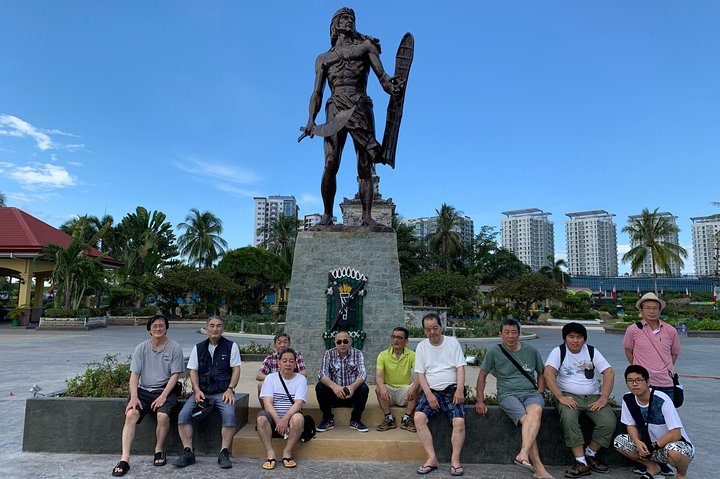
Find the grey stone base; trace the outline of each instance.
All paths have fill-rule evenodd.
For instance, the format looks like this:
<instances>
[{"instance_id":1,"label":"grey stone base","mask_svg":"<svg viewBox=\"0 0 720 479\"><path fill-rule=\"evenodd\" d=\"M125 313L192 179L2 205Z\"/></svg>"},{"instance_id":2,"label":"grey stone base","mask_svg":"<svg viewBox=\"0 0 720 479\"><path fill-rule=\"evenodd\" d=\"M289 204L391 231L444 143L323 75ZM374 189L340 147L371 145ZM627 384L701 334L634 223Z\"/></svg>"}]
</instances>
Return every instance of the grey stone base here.
<instances>
[{"instance_id":1,"label":"grey stone base","mask_svg":"<svg viewBox=\"0 0 720 479\"><path fill-rule=\"evenodd\" d=\"M467 405L466 410L466 437L461 458L464 463L479 463L504 464L511 463L521 448L521 432L498 406L489 406L487 416L481 416L476 413L474 405ZM545 407L543 411L542 422L537 442L542 462L547 465L570 465L575 463L570 450L565 444L559 414L554 407ZM439 462L449 462L451 455L451 421L443 415L432 419L429 425ZM630 461L619 453L615 453L611 444L610 449L602 449L598 456L600 461L610 466L631 465ZM591 436L592 424L584 415L581 419L581 426L588 445ZM615 410L618 420L614 436L626 432L626 428L619 420L620 409Z\"/></svg>"},{"instance_id":2,"label":"grey stone base","mask_svg":"<svg viewBox=\"0 0 720 479\"><path fill-rule=\"evenodd\" d=\"M88 454L119 454L121 450L121 435L124 423L124 409L128 399L122 398L29 398L26 402L23 441L23 451L28 452L83 453ZM196 453L203 455L218 454L221 444L221 423L219 414L213 413L206 419L195 425L193 444ZM156 441L155 431L157 423L154 415L148 413L137 427L132 449L133 453L153 453ZM171 425L165 448L169 452L181 451L182 447L177 428L177 415L186 400L181 400L171 416ZM247 424L249 395L243 393L236 393L236 424L238 431Z\"/></svg>"},{"instance_id":3,"label":"grey stone base","mask_svg":"<svg viewBox=\"0 0 720 479\"><path fill-rule=\"evenodd\" d=\"M364 320L362 329L368 334L363 349L369 382L373 382L376 358L380 351L388 347L390 334L393 327L404 325L404 315L397 249L396 236L394 232L383 233L358 230L334 231L305 231L298 234L295 250L285 331L290 334L293 347L302 353L308 371L308 381L315 382L325 349L322 335L325 330L326 312L326 293L329 272L340 267L350 267L367 276L366 295L363 300Z\"/></svg>"}]
</instances>

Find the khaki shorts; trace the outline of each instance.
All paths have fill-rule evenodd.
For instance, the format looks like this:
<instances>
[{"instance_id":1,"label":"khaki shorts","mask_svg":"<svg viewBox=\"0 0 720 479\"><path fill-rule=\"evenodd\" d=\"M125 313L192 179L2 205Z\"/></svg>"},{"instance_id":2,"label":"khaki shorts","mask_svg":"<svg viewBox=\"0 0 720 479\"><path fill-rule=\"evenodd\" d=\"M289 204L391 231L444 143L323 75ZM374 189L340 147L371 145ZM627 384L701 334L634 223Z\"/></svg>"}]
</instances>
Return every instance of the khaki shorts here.
<instances>
[{"instance_id":1,"label":"khaki shorts","mask_svg":"<svg viewBox=\"0 0 720 479\"><path fill-rule=\"evenodd\" d=\"M395 387L385 384L386 388L388 392L389 398L390 406L394 406L392 405L403 407L408 404L407 395L411 385L407 385L399 387Z\"/></svg>"}]
</instances>

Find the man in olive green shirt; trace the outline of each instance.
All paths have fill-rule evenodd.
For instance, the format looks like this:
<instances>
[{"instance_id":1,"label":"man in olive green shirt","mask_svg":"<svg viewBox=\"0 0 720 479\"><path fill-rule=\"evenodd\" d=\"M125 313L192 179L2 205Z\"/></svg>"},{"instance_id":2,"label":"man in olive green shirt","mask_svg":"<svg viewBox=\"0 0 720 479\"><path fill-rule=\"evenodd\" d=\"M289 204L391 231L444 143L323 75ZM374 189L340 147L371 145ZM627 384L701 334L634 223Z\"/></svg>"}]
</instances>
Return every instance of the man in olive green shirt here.
<instances>
[{"instance_id":1,"label":"man in olive green shirt","mask_svg":"<svg viewBox=\"0 0 720 479\"><path fill-rule=\"evenodd\" d=\"M396 423L390 408L393 405L406 407L405 412L402 418L400 427L411 432L417 432L412 416L418 399L417 389L418 385L412 381L412 373L415 361L415 352L407 348L409 333L407 329L402 327L395 327L391 334L391 346L378 354L376 366L376 393L379 404L385 415L383 422L375 428L379 431L386 431L397 427Z\"/></svg>"},{"instance_id":2,"label":"man in olive green shirt","mask_svg":"<svg viewBox=\"0 0 720 479\"><path fill-rule=\"evenodd\" d=\"M534 477L538 479L552 478L541 462L536 440L539 431L544 403L543 395L545 388L543 372L544 364L537 350L532 346L520 343L520 325L516 320L502 320L500 336L503 344L490 348L481 366L477 381L477 396L476 413L486 415L488 410L484 402L484 392L487 375L491 373L497 378L497 395L500 407L515 424L521 425L522 431L521 449L514 459L514 463L535 473ZM505 353L511 356L530 377L528 377L515 366Z\"/></svg>"}]
</instances>

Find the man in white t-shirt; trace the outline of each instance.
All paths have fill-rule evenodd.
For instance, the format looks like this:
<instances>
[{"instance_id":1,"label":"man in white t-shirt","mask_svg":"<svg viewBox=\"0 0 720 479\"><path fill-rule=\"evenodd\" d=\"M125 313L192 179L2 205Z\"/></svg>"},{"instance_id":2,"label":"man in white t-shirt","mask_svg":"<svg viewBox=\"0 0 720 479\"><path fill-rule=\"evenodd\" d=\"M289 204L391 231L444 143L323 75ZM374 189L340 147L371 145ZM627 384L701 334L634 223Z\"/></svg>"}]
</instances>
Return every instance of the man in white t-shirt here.
<instances>
[{"instance_id":1,"label":"man in white t-shirt","mask_svg":"<svg viewBox=\"0 0 720 479\"><path fill-rule=\"evenodd\" d=\"M579 477L590 475L591 471L601 473L609 473L608 467L597 460L596 454L601 447L608 447L612 441L617 419L608 402L614 383L614 373L612 367L599 351L592 346L585 344L587 339L587 329L581 324L574 322L565 325L562 330L563 344L553 349L546 360L544 369L545 385L558 400L557 406L560 417L566 444L572 451L575 461L573 467L565 471L565 477ZM590 443L584 448L584 438L578 421L583 413L595 424ZM602 376L602 392L598 386L598 373Z\"/></svg>"},{"instance_id":2,"label":"man in white t-shirt","mask_svg":"<svg viewBox=\"0 0 720 479\"><path fill-rule=\"evenodd\" d=\"M192 447L193 429L192 421L195 413L202 413L198 409L210 404L221 414L221 448L218 458L218 463L221 468L232 468L229 450L236 430L235 397L234 389L237 385L240 377L241 358L237 344L223 337L224 329L224 320L218 317L210 317L207 321L206 331L208 338L193 347L187 366L194 394L189 396L178 417L178 430L184 449L182 453L174 463L175 467L186 467L196 462Z\"/></svg>"},{"instance_id":3,"label":"man in white t-shirt","mask_svg":"<svg viewBox=\"0 0 720 479\"><path fill-rule=\"evenodd\" d=\"M417 469L417 474L424 475L438 469L438 462L428 424L429 419L444 411L452 421L452 432L451 439L452 449L450 475L455 476L462 476L464 471L460 461L460 457L465 438L464 382L466 361L462 348L456 338L442 335L443 330L440 318L434 312L423 317L422 323L427 339L418 344L415 354L415 369L417 381L422 389L414 417L418 436L427 454L427 458L423 465Z\"/></svg>"}]
</instances>

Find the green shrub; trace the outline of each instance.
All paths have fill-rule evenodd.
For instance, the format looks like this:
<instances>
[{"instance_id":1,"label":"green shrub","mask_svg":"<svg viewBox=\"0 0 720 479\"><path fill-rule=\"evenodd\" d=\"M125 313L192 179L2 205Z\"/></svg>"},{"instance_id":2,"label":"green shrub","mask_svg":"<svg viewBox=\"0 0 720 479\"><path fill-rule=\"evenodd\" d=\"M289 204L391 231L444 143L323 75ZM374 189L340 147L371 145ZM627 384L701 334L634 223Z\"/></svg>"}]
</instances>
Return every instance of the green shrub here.
<instances>
[{"instance_id":1,"label":"green shrub","mask_svg":"<svg viewBox=\"0 0 720 479\"><path fill-rule=\"evenodd\" d=\"M88 363L86 371L72 378L66 380L67 390L64 396L75 397L101 397L106 398L129 397L130 362L119 363L117 359L118 355L115 355L106 355L101 362L94 362Z\"/></svg>"},{"instance_id":2,"label":"green shrub","mask_svg":"<svg viewBox=\"0 0 720 479\"><path fill-rule=\"evenodd\" d=\"M49 308L44 311L44 316L48 318L85 318L93 316L90 309L86 308L75 309L57 308Z\"/></svg>"},{"instance_id":3,"label":"green shrub","mask_svg":"<svg viewBox=\"0 0 720 479\"><path fill-rule=\"evenodd\" d=\"M155 306L147 306L139 308L133 313L136 316L153 316L159 312L158 308Z\"/></svg>"},{"instance_id":4,"label":"green shrub","mask_svg":"<svg viewBox=\"0 0 720 479\"><path fill-rule=\"evenodd\" d=\"M481 364L485 357L487 353L487 349L483 347L480 348L467 345L466 344L464 348L466 356L476 356L476 365Z\"/></svg>"},{"instance_id":5,"label":"green shrub","mask_svg":"<svg viewBox=\"0 0 720 479\"><path fill-rule=\"evenodd\" d=\"M109 311L112 316L131 316L133 313L133 307L131 306L124 306L118 305L120 306L115 306L111 307Z\"/></svg>"},{"instance_id":6,"label":"green shrub","mask_svg":"<svg viewBox=\"0 0 720 479\"><path fill-rule=\"evenodd\" d=\"M257 344L251 340L250 344L244 345L239 345L239 350L241 354L261 354L268 355L275 351L272 344Z\"/></svg>"}]
</instances>

